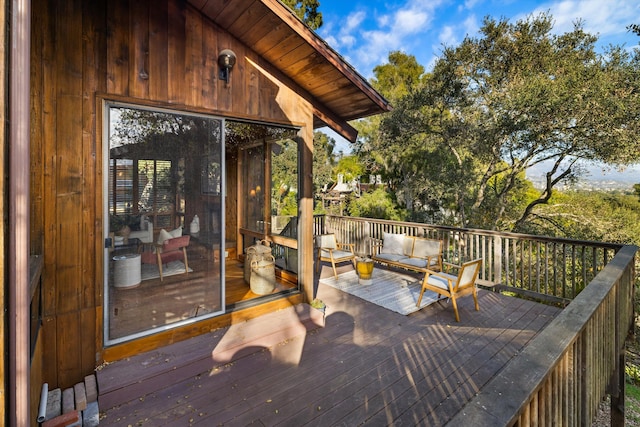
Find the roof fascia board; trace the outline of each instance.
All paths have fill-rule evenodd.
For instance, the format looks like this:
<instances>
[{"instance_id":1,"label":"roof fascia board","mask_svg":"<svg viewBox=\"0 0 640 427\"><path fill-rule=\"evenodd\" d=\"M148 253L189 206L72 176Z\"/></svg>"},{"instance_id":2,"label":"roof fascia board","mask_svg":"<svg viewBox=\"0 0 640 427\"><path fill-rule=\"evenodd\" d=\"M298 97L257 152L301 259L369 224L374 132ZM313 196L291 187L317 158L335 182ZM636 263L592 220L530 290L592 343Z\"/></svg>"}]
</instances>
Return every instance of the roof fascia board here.
<instances>
[{"instance_id":1,"label":"roof fascia board","mask_svg":"<svg viewBox=\"0 0 640 427\"><path fill-rule=\"evenodd\" d=\"M388 102L356 71L334 50L297 17L292 11L278 0L259 0L269 9L298 34L335 67L384 111L390 111L391 108Z\"/></svg>"}]
</instances>

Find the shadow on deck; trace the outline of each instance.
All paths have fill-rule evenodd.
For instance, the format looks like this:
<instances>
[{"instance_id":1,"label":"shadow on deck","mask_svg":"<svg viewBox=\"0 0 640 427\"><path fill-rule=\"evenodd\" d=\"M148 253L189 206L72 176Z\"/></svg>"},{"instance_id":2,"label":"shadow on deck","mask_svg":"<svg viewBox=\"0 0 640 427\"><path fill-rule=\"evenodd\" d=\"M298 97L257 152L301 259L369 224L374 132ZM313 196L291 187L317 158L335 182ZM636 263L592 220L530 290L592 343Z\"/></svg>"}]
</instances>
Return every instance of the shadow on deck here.
<instances>
[{"instance_id":1,"label":"shadow on deck","mask_svg":"<svg viewBox=\"0 0 640 427\"><path fill-rule=\"evenodd\" d=\"M97 373L102 415L99 425L147 425L151 426L218 425L335 425L444 425L541 330L559 313L560 309L483 290L479 291L480 312L475 312L471 296L459 300L461 323L456 323L451 305L444 302L434 304L408 316L403 316L327 286L320 286L317 296L327 304L325 327L319 329L300 307L295 317L281 316L283 320L265 317L246 322L248 329L206 334L212 339L204 340L199 337L173 345L170 353L162 349L108 365ZM149 364L166 366L153 381L145 383L134 380L128 390L121 388L116 392L118 399L109 401L104 392L122 386L123 378L144 370ZM187 370L177 364L186 354L200 361ZM231 333L237 345L221 348L221 342ZM225 352L227 359L216 359L215 352ZM323 266L322 276L330 275L330 267Z\"/></svg>"}]
</instances>

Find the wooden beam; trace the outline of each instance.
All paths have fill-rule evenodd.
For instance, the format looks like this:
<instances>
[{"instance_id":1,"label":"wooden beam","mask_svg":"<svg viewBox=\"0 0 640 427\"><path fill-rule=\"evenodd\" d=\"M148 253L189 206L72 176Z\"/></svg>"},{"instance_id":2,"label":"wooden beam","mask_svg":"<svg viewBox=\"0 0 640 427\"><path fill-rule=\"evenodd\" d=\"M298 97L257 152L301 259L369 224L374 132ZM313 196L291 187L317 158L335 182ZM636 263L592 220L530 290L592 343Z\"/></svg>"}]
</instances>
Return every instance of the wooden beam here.
<instances>
[{"instance_id":1,"label":"wooden beam","mask_svg":"<svg viewBox=\"0 0 640 427\"><path fill-rule=\"evenodd\" d=\"M8 384L9 396L8 421L11 426L30 425L30 327L29 224L30 118L30 88L31 2L27 0L13 0L9 8L10 12L9 55L9 169L11 177L8 183L9 191L9 226L8 275L10 286L8 305L9 347L8 356L9 380ZM8 19L3 19L2 23L6 25Z\"/></svg>"},{"instance_id":2,"label":"wooden beam","mask_svg":"<svg viewBox=\"0 0 640 427\"><path fill-rule=\"evenodd\" d=\"M345 121L339 118L328 110L317 106L317 104L314 104L314 109L313 114L325 123L335 131L349 141L353 143L356 141L359 132Z\"/></svg>"}]
</instances>

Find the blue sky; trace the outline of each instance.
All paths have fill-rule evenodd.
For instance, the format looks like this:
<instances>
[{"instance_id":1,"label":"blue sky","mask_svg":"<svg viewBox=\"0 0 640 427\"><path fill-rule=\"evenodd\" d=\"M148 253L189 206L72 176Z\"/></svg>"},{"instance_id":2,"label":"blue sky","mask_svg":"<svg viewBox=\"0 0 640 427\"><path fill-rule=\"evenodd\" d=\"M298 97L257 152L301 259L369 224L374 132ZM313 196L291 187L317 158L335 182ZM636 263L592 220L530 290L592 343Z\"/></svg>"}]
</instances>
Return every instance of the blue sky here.
<instances>
[{"instance_id":1,"label":"blue sky","mask_svg":"<svg viewBox=\"0 0 640 427\"><path fill-rule=\"evenodd\" d=\"M640 24L640 0L567 0L557 1L494 0L319 0L324 22L318 33L362 75L367 79L373 77L373 67L387 62L389 51L399 50L415 56L418 62L429 71L444 46L457 46L466 35L476 36L485 15L496 19L505 18L513 22L533 14L549 11L555 20L554 32L561 33L573 30L573 23L579 19L583 20L586 31L599 36L599 45L618 44L631 48L638 45L640 38L626 29L629 24ZM349 143L332 132L322 129L337 141L337 151L349 152Z\"/></svg>"}]
</instances>

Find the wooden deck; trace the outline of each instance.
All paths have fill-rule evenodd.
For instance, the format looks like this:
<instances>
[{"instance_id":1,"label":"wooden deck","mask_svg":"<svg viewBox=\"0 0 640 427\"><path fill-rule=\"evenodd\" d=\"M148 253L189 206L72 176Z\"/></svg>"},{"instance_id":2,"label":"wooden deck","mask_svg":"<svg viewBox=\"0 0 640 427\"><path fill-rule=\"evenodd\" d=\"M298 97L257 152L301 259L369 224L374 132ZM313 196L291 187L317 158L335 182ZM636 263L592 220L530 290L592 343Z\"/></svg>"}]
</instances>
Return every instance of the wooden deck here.
<instances>
[{"instance_id":1,"label":"wooden deck","mask_svg":"<svg viewBox=\"0 0 640 427\"><path fill-rule=\"evenodd\" d=\"M328 305L324 326L305 333L291 331L288 339L272 332L277 326L270 322L259 327L264 336L278 337L278 344L270 345L248 333L246 347L228 364L210 357L219 343L200 340L196 348L187 342L178 344L191 354L201 352L206 363L180 377L176 372L181 369L170 369L142 392L131 393L126 402L110 408L99 405L103 413L100 425L186 426L191 425L297 425L444 425L561 310L556 308L483 290L479 292L480 312L474 312L471 296L459 300L461 323L456 323L449 303L437 303L408 316L403 316L326 286L319 286L318 295ZM98 372L99 392L114 385L109 383L110 372L137 370L145 355L111 364ZM166 357L165 363L170 367L173 354L156 352L145 357ZM330 267L324 266L322 275L330 274Z\"/></svg>"}]
</instances>

